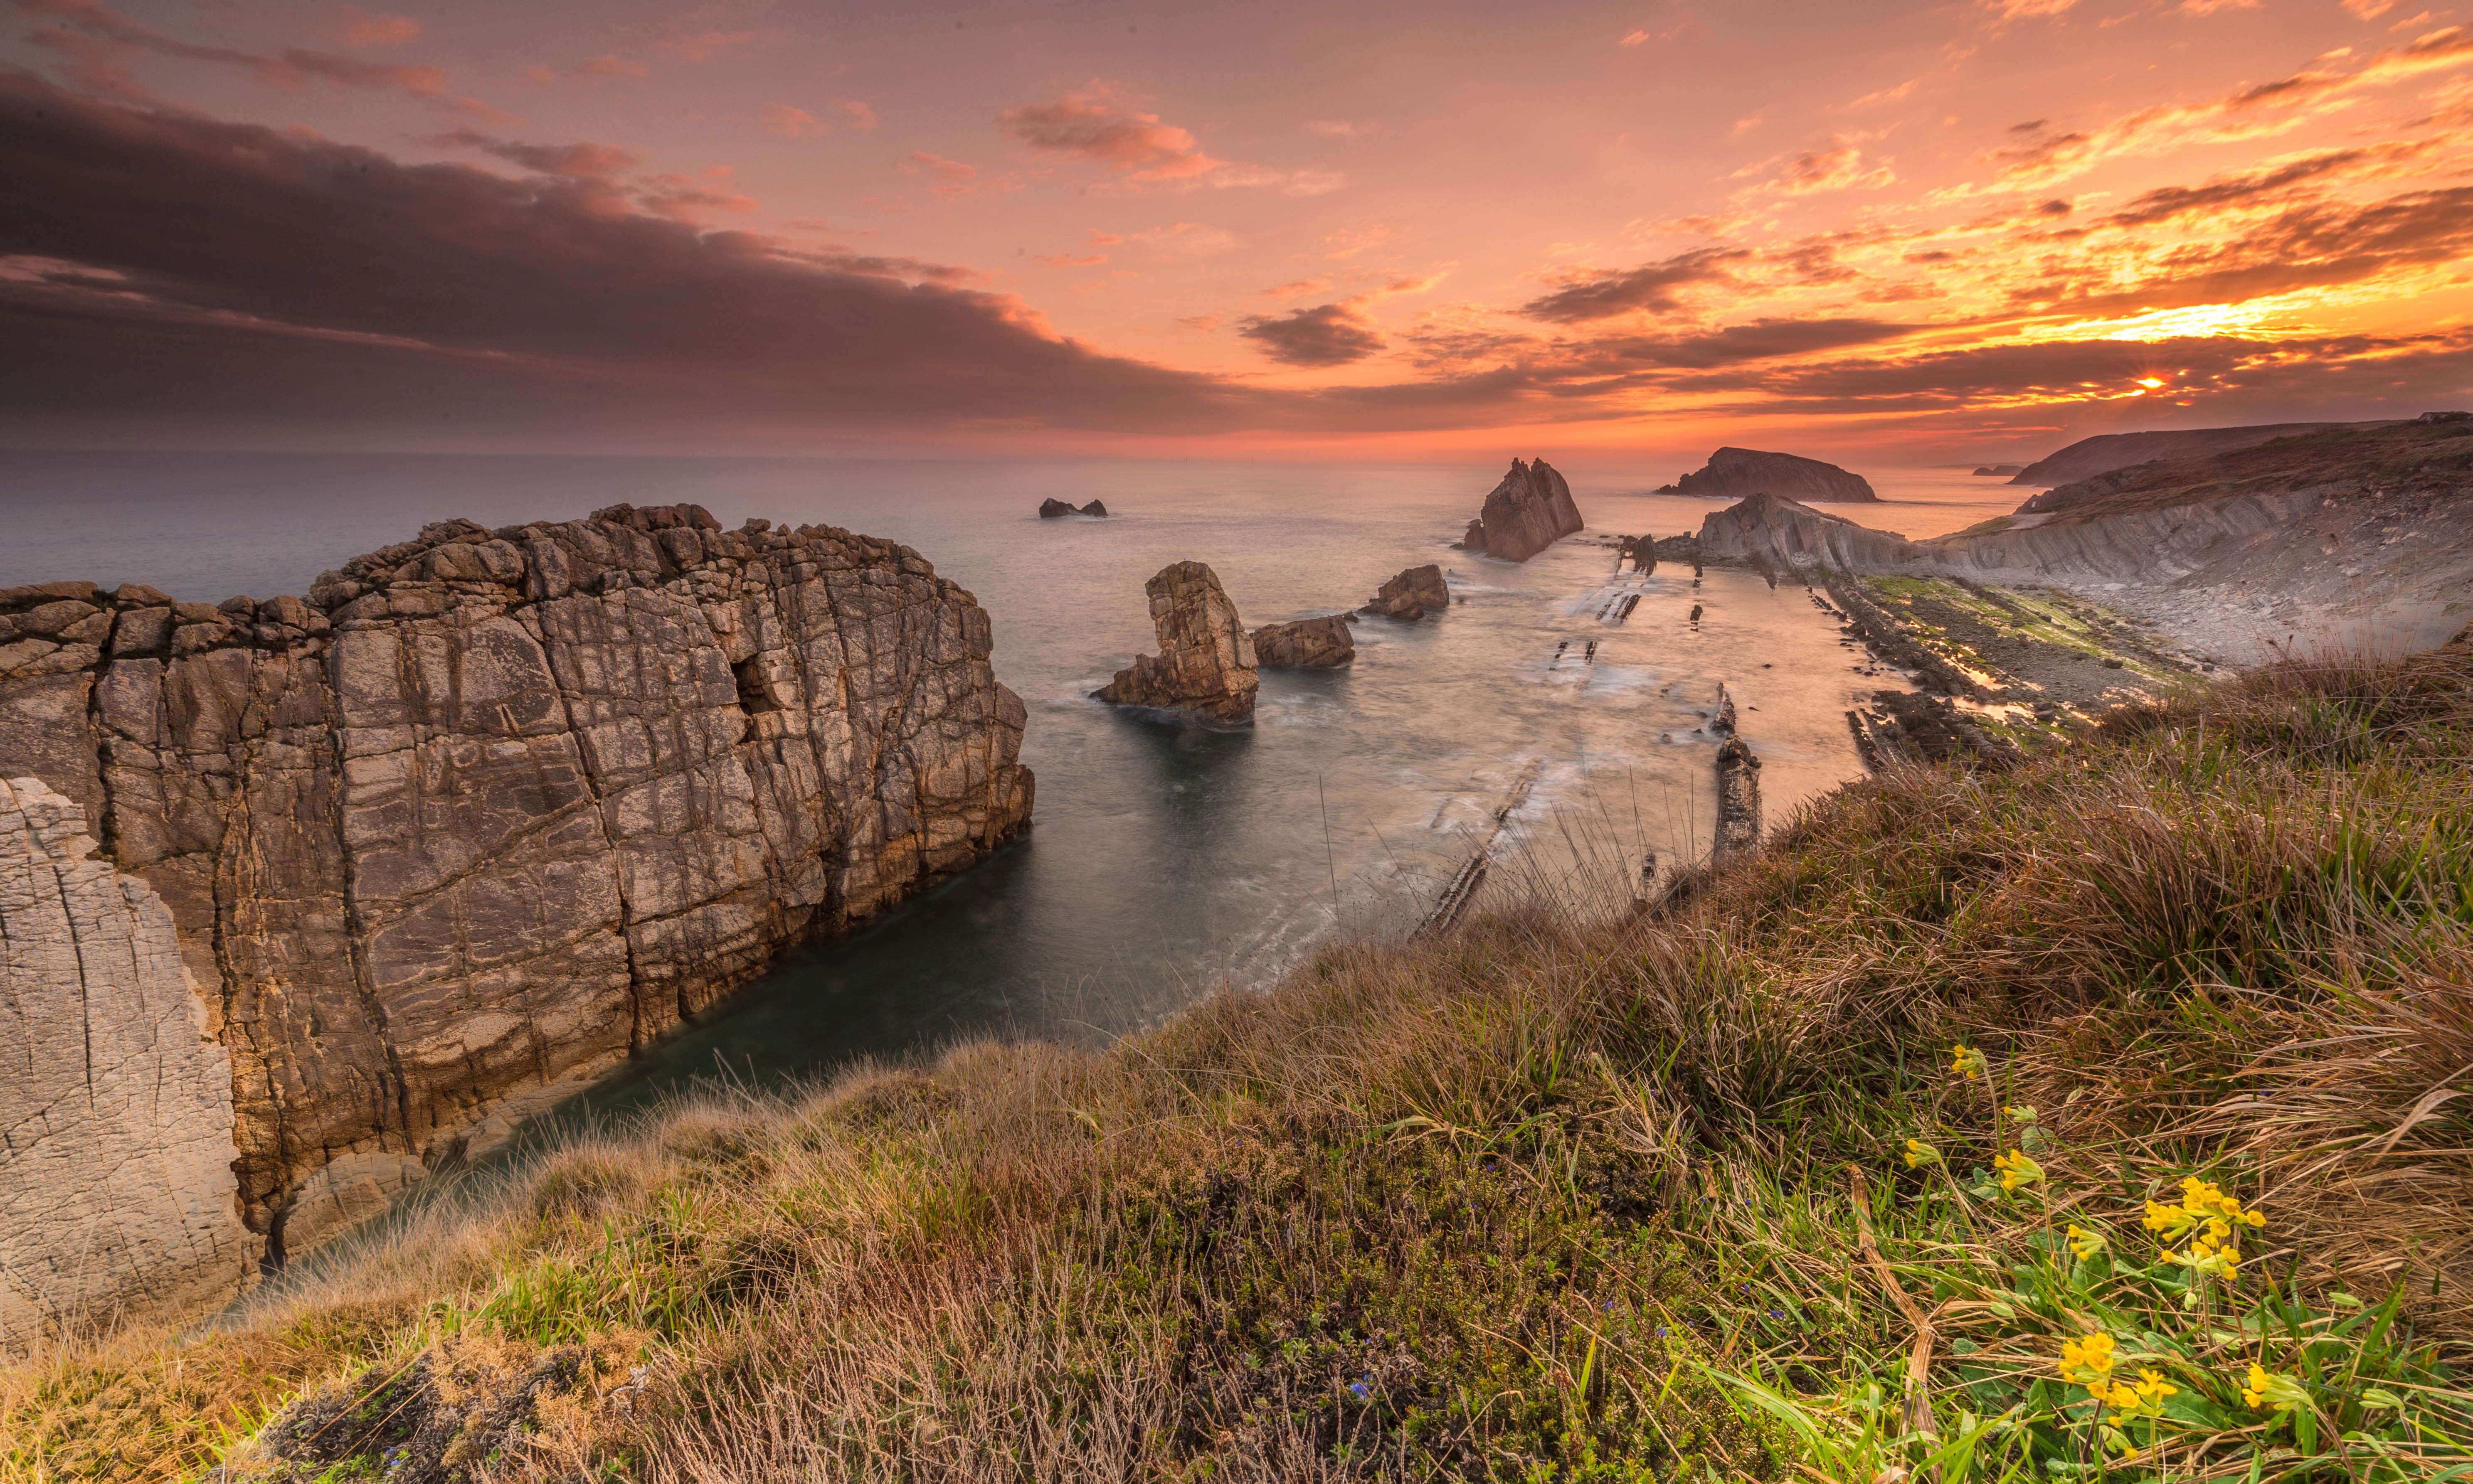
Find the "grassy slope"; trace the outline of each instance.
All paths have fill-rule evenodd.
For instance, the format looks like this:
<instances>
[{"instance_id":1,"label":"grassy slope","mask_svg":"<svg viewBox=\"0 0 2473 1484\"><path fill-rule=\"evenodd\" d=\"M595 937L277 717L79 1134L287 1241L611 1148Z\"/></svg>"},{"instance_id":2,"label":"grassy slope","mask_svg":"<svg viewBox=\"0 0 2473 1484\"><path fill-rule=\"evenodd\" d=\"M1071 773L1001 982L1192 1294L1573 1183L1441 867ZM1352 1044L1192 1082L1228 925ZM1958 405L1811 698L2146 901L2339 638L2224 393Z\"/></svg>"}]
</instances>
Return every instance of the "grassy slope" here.
<instances>
[{"instance_id":1,"label":"grassy slope","mask_svg":"<svg viewBox=\"0 0 2473 1484\"><path fill-rule=\"evenodd\" d=\"M2272 495L2317 488L2336 493L2402 488L2461 487L2473 478L2473 423L2404 424L2381 428L2345 430L2293 436L2226 454L2136 466L2084 481L2091 488L2109 488L2109 492L2055 511L2047 524L2054 527L2082 523L2111 515L2241 495ZM2052 492L2064 494L2078 487L2063 486Z\"/></svg>"},{"instance_id":2,"label":"grassy slope","mask_svg":"<svg viewBox=\"0 0 2473 1484\"><path fill-rule=\"evenodd\" d=\"M2444 1366L2473 1335L2473 1100L2454 1094L2473 1054L2473 656L2462 647L2378 668L2279 668L2173 707L2119 714L2081 745L1993 775L1920 769L1845 789L1675 908L1621 925L1497 921L1442 943L1340 946L1270 995L1228 995L1108 1052L982 1044L779 1101L712 1102L554 1157L487 1199L440 1210L227 1332L198 1339L125 1334L10 1374L0 1394L0 1472L11 1478L157 1478L231 1452L230 1477L372 1477L412 1376L484 1403L550 1355L563 1369L521 1430L457 1445L441 1475L499 1478L879 1478L1871 1477L1930 1454L1899 1392L1915 1357L1937 1438L2008 1410L1944 1476L2029 1477L2089 1456L2096 1426L2052 1373L2059 1340L2100 1322L2176 1352L2178 1476L2281 1477L2297 1430L2225 1392L2245 1354L2299 1367L2340 1287L2403 1304L2392 1324L2354 1334L2328 1420L2375 1436L2386 1386L2424 1431L2312 1466L2321 1476L2429 1476L2464 1433ZM2141 1308L2139 1202L2198 1170L2272 1213L2240 1283ZM2245 1329L2236 1310L2278 1284L2314 1304L2295 1342ZM2112 1235L2121 1258L2054 1259L2047 1213ZM2044 1178L2005 1195L1981 1173L2005 1147L2032 1145ZM285 1419L294 1441L241 1442L287 1400L325 1383L321 1401ZM1986 1052L1989 1082L1951 1075L1953 1043ZM1880 1262L1865 1246L1852 1166L1866 1183ZM1912 1169L1898 1154L1913 1137L1943 1159Z\"/></svg>"}]
</instances>

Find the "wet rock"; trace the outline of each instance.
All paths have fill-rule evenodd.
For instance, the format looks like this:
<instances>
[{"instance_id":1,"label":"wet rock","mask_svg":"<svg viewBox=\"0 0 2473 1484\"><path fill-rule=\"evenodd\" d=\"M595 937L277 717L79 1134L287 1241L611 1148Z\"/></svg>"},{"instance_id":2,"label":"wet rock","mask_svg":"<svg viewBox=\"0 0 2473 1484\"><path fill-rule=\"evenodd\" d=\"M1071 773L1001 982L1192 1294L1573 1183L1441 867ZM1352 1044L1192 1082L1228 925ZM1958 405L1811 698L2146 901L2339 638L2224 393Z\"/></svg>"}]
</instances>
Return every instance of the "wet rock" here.
<instances>
[{"instance_id":1,"label":"wet rock","mask_svg":"<svg viewBox=\"0 0 2473 1484\"><path fill-rule=\"evenodd\" d=\"M1762 811L1759 782L1760 759L1740 736L1729 735L1717 752L1717 816L1715 852L1719 859L1756 846L1762 829Z\"/></svg>"},{"instance_id":2,"label":"wet rock","mask_svg":"<svg viewBox=\"0 0 2473 1484\"><path fill-rule=\"evenodd\" d=\"M700 508L617 506L579 519L491 531L452 521L324 574L320 604L290 599L120 610L109 651L63 645L34 662L68 672L0 674L0 757L81 807L108 846L108 867L143 882L170 914L234 1110L219 1162L237 1178L240 1217L277 1258L313 1247L425 1172L479 1149L747 978L798 939L849 926L985 855L1029 818L1034 780L1017 762L1025 708L993 675L989 615L910 549L824 526L726 533ZM27 1023L0 1021L0 1065L25 1061ZM80 1240L123 1241L108 1221ZM15 608L66 596L32 591Z\"/></svg>"},{"instance_id":3,"label":"wet rock","mask_svg":"<svg viewBox=\"0 0 2473 1484\"><path fill-rule=\"evenodd\" d=\"M1142 655L1092 696L1106 703L1190 711L1224 723L1251 720L1259 688L1256 653L1235 608L1208 564L1185 561L1164 568L1144 586L1161 650L1157 656Z\"/></svg>"},{"instance_id":4,"label":"wet rock","mask_svg":"<svg viewBox=\"0 0 2473 1484\"><path fill-rule=\"evenodd\" d=\"M1542 459L1526 464L1515 458L1508 472L1487 497L1478 519L1472 522L1461 544L1467 550L1504 561L1525 562L1561 538L1584 528L1565 479Z\"/></svg>"},{"instance_id":5,"label":"wet rock","mask_svg":"<svg viewBox=\"0 0 2473 1484\"><path fill-rule=\"evenodd\" d=\"M1419 620L1429 612L1443 612L1452 604L1448 585L1438 563L1405 569L1382 585L1371 600L1358 610L1368 614L1407 621Z\"/></svg>"},{"instance_id":6,"label":"wet rock","mask_svg":"<svg viewBox=\"0 0 2473 1484\"><path fill-rule=\"evenodd\" d=\"M1338 614L1261 627L1250 634L1259 667L1334 667L1351 663L1355 653L1355 641L1346 619Z\"/></svg>"},{"instance_id":7,"label":"wet rock","mask_svg":"<svg viewBox=\"0 0 2473 1484\"><path fill-rule=\"evenodd\" d=\"M1866 480L1839 467L1791 454L1729 447L1718 448L1701 469L1683 476L1673 490L1680 494L1718 498L1739 498L1765 493L1792 500L1826 503L1875 502L1879 498Z\"/></svg>"}]
</instances>

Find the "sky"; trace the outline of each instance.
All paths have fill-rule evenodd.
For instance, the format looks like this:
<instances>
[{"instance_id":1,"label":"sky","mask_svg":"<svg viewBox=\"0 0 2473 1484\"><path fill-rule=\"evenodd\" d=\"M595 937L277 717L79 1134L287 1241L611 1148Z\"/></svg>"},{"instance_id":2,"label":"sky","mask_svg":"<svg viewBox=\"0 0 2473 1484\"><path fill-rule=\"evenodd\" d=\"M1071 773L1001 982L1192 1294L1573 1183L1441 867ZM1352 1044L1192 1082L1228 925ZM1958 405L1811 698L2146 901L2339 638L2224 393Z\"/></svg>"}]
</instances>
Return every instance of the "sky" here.
<instances>
[{"instance_id":1,"label":"sky","mask_svg":"<svg viewBox=\"0 0 2473 1484\"><path fill-rule=\"evenodd\" d=\"M1543 450L1682 457L1727 443L1878 459L2028 459L2078 436L2125 428L2401 417L2473 400L2473 16L2402 0L1960 0L1945 5L1658 0L1613 4L634 4L0 0L0 445L1443 459Z\"/></svg>"}]
</instances>

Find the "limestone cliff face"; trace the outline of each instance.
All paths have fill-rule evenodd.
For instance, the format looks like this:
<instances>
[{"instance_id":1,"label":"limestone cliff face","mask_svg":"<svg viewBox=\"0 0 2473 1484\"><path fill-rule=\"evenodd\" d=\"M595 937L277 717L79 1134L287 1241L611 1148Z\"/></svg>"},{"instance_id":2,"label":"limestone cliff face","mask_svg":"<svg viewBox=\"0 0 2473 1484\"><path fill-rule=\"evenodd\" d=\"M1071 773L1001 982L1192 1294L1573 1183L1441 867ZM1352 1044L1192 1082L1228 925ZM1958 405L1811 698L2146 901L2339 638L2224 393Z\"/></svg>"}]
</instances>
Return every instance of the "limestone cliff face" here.
<instances>
[{"instance_id":1,"label":"limestone cliff face","mask_svg":"<svg viewBox=\"0 0 2473 1484\"><path fill-rule=\"evenodd\" d=\"M1461 544L1469 551L1510 562L1525 562L1564 536L1583 530L1583 522L1564 478L1542 459L1527 464L1513 459L1509 471L1486 498L1479 518L1471 523Z\"/></svg>"},{"instance_id":2,"label":"limestone cliff face","mask_svg":"<svg viewBox=\"0 0 2473 1484\"><path fill-rule=\"evenodd\" d=\"M301 1252L707 1005L801 936L851 925L993 850L1029 818L1033 778L1017 762L1025 708L992 674L989 615L911 550L828 527L723 531L699 507L615 508L583 520L491 530L448 521L322 577L308 598L175 605L150 589L66 585L0 593L0 776L30 775L85 809L113 865L160 896L228 1068L239 1214L277 1257Z\"/></svg>"},{"instance_id":3,"label":"limestone cliff face","mask_svg":"<svg viewBox=\"0 0 2473 1484\"><path fill-rule=\"evenodd\" d=\"M254 1273L262 1241L240 1222L232 1165L234 1120L230 1066L207 1034L205 1007L184 969L171 914L152 889L99 859L82 809L36 778L0 779L0 1038L9 1052L0 1062L0 1351L75 1319L178 1314L228 1296Z\"/></svg>"},{"instance_id":4,"label":"limestone cliff face","mask_svg":"<svg viewBox=\"0 0 2473 1484\"><path fill-rule=\"evenodd\" d=\"M1683 476L1673 489L1684 494L1722 498L1739 498L1761 494L1822 503L1875 502L1879 498L1866 480L1837 466L1788 453L1720 447L1701 469Z\"/></svg>"},{"instance_id":5,"label":"limestone cliff face","mask_svg":"<svg viewBox=\"0 0 2473 1484\"><path fill-rule=\"evenodd\" d=\"M1140 656L1092 697L1106 703L1190 711L1222 722L1250 722L1260 686L1257 655L1236 609L1210 565L1183 561L1162 569L1144 585L1161 653Z\"/></svg>"}]
</instances>

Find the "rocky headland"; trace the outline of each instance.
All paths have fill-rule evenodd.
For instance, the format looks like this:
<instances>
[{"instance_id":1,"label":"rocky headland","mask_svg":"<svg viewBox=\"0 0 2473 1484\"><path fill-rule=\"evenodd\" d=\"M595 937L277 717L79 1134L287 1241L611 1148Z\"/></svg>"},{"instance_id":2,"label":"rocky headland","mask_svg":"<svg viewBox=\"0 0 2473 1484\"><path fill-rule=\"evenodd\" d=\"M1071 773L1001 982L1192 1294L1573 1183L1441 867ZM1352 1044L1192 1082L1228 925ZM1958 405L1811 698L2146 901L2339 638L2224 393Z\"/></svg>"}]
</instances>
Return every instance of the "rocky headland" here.
<instances>
[{"instance_id":1,"label":"rocky headland","mask_svg":"<svg viewBox=\"0 0 2473 1484\"><path fill-rule=\"evenodd\" d=\"M1487 496L1478 518L1471 521L1460 544L1464 550L1504 561L1525 562L1561 538L1583 530L1583 521L1563 476L1541 459L1526 464L1515 458L1506 475Z\"/></svg>"},{"instance_id":2,"label":"rocky headland","mask_svg":"<svg viewBox=\"0 0 2473 1484\"><path fill-rule=\"evenodd\" d=\"M2253 447L2278 439L2320 433L2366 430L2395 425L2390 421L2306 422L2197 429L2151 430L2092 436L2068 445L2018 470L2010 483L2021 485L2059 486L2135 465L2210 457Z\"/></svg>"},{"instance_id":3,"label":"rocky headland","mask_svg":"<svg viewBox=\"0 0 2473 1484\"><path fill-rule=\"evenodd\" d=\"M1223 723L1250 722L1260 684L1256 653L1235 607L1210 566L1196 562L1180 562L1164 568L1144 585L1161 653L1140 656L1092 697L1111 704L1188 711Z\"/></svg>"},{"instance_id":4,"label":"rocky headland","mask_svg":"<svg viewBox=\"0 0 2473 1484\"><path fill-rule=\"evenodd\" d=\"M620 507L583 519L496 529L450 520L322 576L307 597L178 604L150 588L57 582L0 593L0 941L12 1015L0 1023L11 1130L0 1149L0 1343L88 1316L190 1309L234 1292L259 1266L313 1248L698 1012L802 937L845 928L986 855L1029 820L1034 780L1018 760L1025 708L992 672L989 615L913 550L829 527L723 529L698 506ZM60 1212L91 1212L63 1243Z\"/></svg>"},{"instance_id":5,"label":"rocky headland","mask_svg":"<svg viewBox=\"0 0 2473 1484\"><path fill-rule=\"evenodd\" d=\"M1836 465L1786 453L1729 447L1717 448L1704 467L1658 491L1703 497L1737 499L1764 493L1805 502L1836 503L1875 502L1879 498L1866 480Z\"/></svg>"},{"instance_id":6,"label":"rocky headland","mask_svg":"<svg viewBox=\"0 0 2473 1484\"><path fill-rule=\"evenodd\" d=\"M1406 568L1381 585L1371 600L1360 608L1359 612L1404 621L1417 621L1429 613L1445 612L1451 605L1449 586L1438 563Z\"/></svg>"},{"instance_id":7,"label":"rocky headland","mask_svg":"<svg viewBox=\"0 0 2473 1484\"><path fill-rule=\"evenodd\" d=\"M1349 620L1341 615L1329 615L1266 626L1253 631L1250 636L1259 668L1328 668L1351 664L1357 650Z\"/></svg>"}]
</instances>

